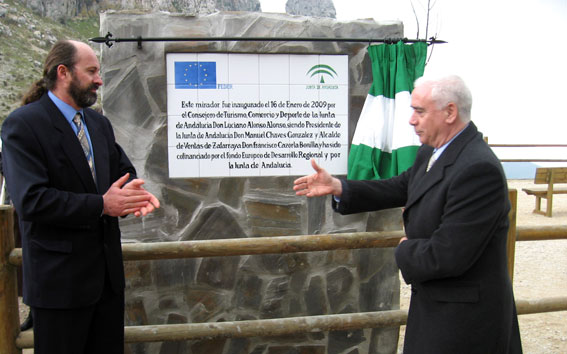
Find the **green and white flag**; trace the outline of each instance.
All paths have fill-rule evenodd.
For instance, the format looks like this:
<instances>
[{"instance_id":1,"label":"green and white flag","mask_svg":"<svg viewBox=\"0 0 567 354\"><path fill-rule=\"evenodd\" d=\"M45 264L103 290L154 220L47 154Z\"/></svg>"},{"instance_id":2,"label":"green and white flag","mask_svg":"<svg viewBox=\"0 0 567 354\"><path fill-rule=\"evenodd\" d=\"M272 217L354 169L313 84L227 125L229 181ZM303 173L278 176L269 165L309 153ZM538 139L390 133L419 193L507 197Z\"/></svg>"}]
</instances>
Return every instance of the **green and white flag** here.
<instances>
[{"instance_id":1,"label":"green and white flag","mask_svg":"<svg viewBox=\"0 0 567 354\"><path fill-rule=\"evenodd\" d=\"M413 164L420 141L409 121L412 113L410 96L415 79L423 75L427 50L427 42L418 42L410 45L399 42L395 44L374 45L367 48L372 65L373 82L359 118L352 142L348 162L348 179L361 180L372 180L389 178L398 175L407 169Z\"/></svg>"}]
</instances>

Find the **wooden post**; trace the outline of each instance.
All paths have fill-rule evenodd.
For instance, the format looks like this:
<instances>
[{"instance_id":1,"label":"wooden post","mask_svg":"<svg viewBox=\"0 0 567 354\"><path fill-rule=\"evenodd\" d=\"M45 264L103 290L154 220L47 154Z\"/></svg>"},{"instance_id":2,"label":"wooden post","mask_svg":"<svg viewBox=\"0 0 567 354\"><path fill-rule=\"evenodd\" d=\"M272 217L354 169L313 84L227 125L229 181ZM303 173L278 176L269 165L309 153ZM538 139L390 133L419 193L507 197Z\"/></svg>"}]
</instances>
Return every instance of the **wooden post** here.
<instances>
[{"instance_id":1,"label":"wooden post","mask_svg":"<svg viewBox=\"0 0 567 354\"><path fill-rule=\"evenodd\" d=\"M13 208L9 206L0 206L0 353L7 354L21 354L21 350L16 347L16 338L18 337L20 327L17 288L17 268L9 263L9 256L14 247L13 222Z\"/></svg>"},{"instance_id":2,"label":"wooden post","mask_svg":"<svg viewBox=\"0 0 567 354\"><path fill-rule=\"evenodd\" d=\"M550 217L552 217L553 197L553 192L555 177L555 169L550 169L549 175L550 175L548 183L548 187L546 195L546 211L545 216Z\"/></svg>"},{"instance_id":3,"label":"wooden post","mask_svg":"<svg viewBox=\"0 0 567 354\"><path fill-rule=\"evenodd\" d=\"M507 253L508 267L510 279L513 283L514 268L515 256L515 245L517 234L516 230L517 210L517 190L512 188L509 192L509 196L511 207L509 214L509 229L507 239Z\"/></svg>"}]
</instances>

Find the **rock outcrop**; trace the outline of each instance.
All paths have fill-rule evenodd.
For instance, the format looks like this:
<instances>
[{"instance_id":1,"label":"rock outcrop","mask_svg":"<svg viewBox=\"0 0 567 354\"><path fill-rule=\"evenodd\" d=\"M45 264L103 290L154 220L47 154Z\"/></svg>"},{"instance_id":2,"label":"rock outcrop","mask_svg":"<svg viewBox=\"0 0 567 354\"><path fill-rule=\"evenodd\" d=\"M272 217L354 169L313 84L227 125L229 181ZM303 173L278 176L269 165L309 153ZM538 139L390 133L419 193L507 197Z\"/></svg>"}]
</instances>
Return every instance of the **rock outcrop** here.
<instances>
[{"instance_id":1,"label":"rock outcrop","mask_svg":"<svg viewBox=\"0 0 567 354\"><path fill-rule=\"evenodd\" d=\"M199 14L209 14L218 10L223 11L261 11L260 0L145 0L141 1L137 0L19 0L38 14L47 17L58 20L63 20L85 14L92 14L102 10L131 10L154 11L164 11L180 13Z\"/></svg>"},{"instance_id":2,"label":"rock outcrop","mask_svg":"<svg viewBox=\"0 0 567 354\"><path fill-rule=\"evenodd\" d=\"M285 8L287 14L296 15L316 17L321 17L336 18L336 11L332 0L288 0L286 4L286 10Z\"/></svg>"}]
</instances>

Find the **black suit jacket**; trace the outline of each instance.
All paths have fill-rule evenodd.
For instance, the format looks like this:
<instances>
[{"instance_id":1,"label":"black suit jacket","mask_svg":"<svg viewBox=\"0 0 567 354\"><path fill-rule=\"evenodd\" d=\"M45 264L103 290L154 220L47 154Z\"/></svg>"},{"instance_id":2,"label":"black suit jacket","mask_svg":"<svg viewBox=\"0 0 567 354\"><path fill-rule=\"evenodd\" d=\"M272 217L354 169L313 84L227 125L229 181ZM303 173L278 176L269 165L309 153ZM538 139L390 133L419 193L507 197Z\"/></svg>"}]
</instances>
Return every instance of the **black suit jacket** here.
<instances>
[{"instance_id":1,"label":"black suit jacket","mask_svg":"<svg viewBox=\"0 0 567 354\"><path fill-rule=\"evenodd\" d=\"M106 271L115 292L122 293L124 288L124 276L118 220L114 217L102 216L103 206L102 196L113 182L128 172L135 178L135 170L122 149L116 142L111 125L107 118L91 109L84 109L84 119L89 131L94 154L97 180L95 184L79 141L69 124L46 93L40 100L21 107L10 114L3 124L1 133L3 144L3 166L8 190L18 215L22 237L24 302L31 306L46 308L76 308L94 303L102 293Z\"/></svg>"},{"instance_id":2,"label":"black suit jacket","mask_svg":"<svg viewBox=\"0 0 567 354\"><path fill-rule=\"evenodd\" d=\"M422 146L419 150L414 165L404 173L389 180L373 181L343 181L344 191L339 204L334 203L334 208L343 214L404 206L403 216L407 240L396 248L395 257L405 281L412 286L412 292L403 353L522 353L512 288L507 269L506 242L510 206L506 181L500 162L485 142L474 124L470 123L468 127L450 144L427 174L426 166L433 150L430 146Z\"/></svg>"}]
</instances>

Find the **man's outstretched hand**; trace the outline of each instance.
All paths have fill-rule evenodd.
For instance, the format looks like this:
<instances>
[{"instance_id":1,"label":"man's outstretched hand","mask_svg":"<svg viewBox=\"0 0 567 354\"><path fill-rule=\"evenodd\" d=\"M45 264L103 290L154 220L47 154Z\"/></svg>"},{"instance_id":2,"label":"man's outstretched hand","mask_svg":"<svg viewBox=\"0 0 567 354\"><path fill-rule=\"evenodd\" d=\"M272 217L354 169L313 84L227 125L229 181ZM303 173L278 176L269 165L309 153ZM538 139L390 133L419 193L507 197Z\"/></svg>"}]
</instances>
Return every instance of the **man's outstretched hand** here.
<instances>
[{"instance_id":1,"label":"man's outstretched hand","mask_svg":"<svg viewBox=\"0 0 567 354\"><path fill-rule=\"evenodd\" d=\"M311 165L316 172L313 174L301 177L295 180L293 189L299 197L300 196L304 195L308 197L324 196L325 195L332 194L338 197L342 194L342 186L340 180L332 176L324 169L317 165L314 159L311 159Z\"/></svg>"}]
</instances>

